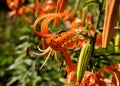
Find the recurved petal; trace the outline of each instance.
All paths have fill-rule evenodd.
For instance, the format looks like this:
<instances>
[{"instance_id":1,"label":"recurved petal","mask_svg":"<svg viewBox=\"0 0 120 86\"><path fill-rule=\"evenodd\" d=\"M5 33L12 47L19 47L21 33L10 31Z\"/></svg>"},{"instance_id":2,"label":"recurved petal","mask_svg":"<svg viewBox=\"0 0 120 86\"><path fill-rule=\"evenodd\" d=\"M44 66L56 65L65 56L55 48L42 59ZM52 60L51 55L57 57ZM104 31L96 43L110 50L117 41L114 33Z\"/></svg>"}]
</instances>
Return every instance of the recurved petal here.
<instances>
[{"instance_id":1,"label":"recurved petal","mask_svg":"<svg viewBox=\"0 0 120 86\"><path fill-rule=\"evenodd\" d=\"M57 3L56 11L57 13L61 13L65 10L67 2L69 1L67 0L58 0ZM59 18L56 18L54 22L54 26L57 26L60 20Z\"/></svg>"},{"instance_id":2,"label":"recurved petal","mask_svg":"<svg viewBox=\"0 0 120 86\"><path fill-rule=\"evenodd\" d=\"M108 43L112 37L114 33L114 28L116 25L119 18L118 19L119 15L118 17L119 10L119 6L120 2L119 0L106 0L106 7L105 18L103 30L102 41L102 47L105 48L106 48Z\"/></svg>"}]
</instances>

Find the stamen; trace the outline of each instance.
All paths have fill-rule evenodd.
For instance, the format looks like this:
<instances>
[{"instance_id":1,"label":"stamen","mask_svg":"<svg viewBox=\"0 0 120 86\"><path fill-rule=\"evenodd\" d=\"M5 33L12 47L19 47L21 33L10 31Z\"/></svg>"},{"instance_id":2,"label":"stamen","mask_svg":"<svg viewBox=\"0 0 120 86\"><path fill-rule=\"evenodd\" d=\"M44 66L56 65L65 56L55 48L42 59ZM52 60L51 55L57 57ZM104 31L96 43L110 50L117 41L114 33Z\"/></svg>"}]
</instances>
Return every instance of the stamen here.
<instances>
[{"instance_id":1,"label":"stamen","mask_svg":"<svg viewBox=\"0 0 120 86\"><path fill-rule=\"evenodd\" d=\"M37 56L42 56L48 53L51 49L49 46L45 51L41 53L37 53L31 50L28 52L32 52L31 53Z\"/></svg>"},{"instance_id":2,"label":"stamen","mask_svg":"<svg viewBox=\"0 0 120 86\"><path fill-rule=\"evenodd\" d=\"M58 64L61 65L61 61L58 59L57 52L54 50L53 49L54 53L54 57Z\"/></svg>"},{"instance_id":3,"label":"stamen","mask_svg":"<svg viewBox=\"0 0 120 86\"><path fill-rule=\"evenodd\" d=\"M45 64L48 60L52 51L52 47L50 50L50 51L47 56L44 62L40 68L38 69L41 70L44 66Z\"/></svg>"},{"instance_id":4,"label":"stamen","mask_svg":"<svg viewBox=\"0 0 120 86\"><path fill-rule=\"evenodd\" d=\"M51 55L52 56L54 56L55 52L56 51L52 50Z\"/></svg>"},{"instance_id":5,"label":"stamen","mask_svg":"<svg viewBox=\"0 0 120 86\"><path fill-rule=\"evenodd\" d=\"M49 50L50 49L50 45L47 49L44 50L40 49L38 45L36 47L40 52L44 52Z\"/></svg>"}]
</instances>

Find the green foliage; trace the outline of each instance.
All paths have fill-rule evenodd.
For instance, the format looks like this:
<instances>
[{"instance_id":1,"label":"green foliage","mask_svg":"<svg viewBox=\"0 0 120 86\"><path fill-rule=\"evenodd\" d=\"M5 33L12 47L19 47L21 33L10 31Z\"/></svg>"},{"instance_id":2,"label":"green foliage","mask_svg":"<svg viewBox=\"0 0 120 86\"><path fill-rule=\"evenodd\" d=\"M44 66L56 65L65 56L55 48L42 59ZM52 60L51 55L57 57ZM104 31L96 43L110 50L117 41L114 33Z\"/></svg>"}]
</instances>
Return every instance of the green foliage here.
<instances>
[{"instance_id":1,"label":"green foliage","mask_svg":"<svg viewBox=\"0 0 120 86\"><path fill-rule=\"evenodd\" d=\"M37 68L41 66L45 59L44 57L39 57L31 55L27 56L26 53L27 48L32 46L33 50L34 48L34 46L33 45L41 39L39 38L35 35L34 34L32 25L26 24L26 22L24 22L22 18L19 18L15 20L12 19L8 20L4 23L1 23L0 32L1 33L0 36L1 40L0 41L0 78L0 86L8 85L12 85L29 86L50 86L62 85L62 79L64 82L64 79L60 77L66 75L64 74L63 74L64 69L60 70L59 66L56 61L52 61L52 57L45 66L44 69L38 72L37 69ZM4 11L2 16L3 16L1 20L5 20ZM39 44L41 44L40 42Z\"/></svg>"},{"instance_id":2,"label":"green foliage","mask_svg":"<svg viewBox=\"0 0 120 86\"><path fill-rule=\"evenodd\" d=\"M12 75L11 80L6 84L9 84L13 83L12 81L16 82L17 80L17 84L24 86L28 86L30 85L37 86L41 85L45 86L46 85L51 86L55 85L59 85L62 83L59 80L59 78L61 75L60 71L61 72L56 62L51 62L44 67L44 70L40 71L40 75L38 75L36 70L37 70L36 68L40 66L40 64L41 66L44 60L45 60L44 57L39 57L31 55L27 56L26 57L26 52L27 48L31 46L32 45L36 45L32 43L34 43L39 41L40 39L34 35L33 30L33 28L32 27L28 25L28 26L25 24L20 25L22 26L21 33L24 34L20 36L19 39L20 43L17 45L15 49L16 49L15 53L16 53L18 57L16 59L12 65L7 69L12 70ZM52 66L52 64L56 64L57 65ZM50 63L51 65L49 65ZM51 77L52 75L52 79ZM52 71L53 70L55 71Z\"/></svg>"}]
</instances>

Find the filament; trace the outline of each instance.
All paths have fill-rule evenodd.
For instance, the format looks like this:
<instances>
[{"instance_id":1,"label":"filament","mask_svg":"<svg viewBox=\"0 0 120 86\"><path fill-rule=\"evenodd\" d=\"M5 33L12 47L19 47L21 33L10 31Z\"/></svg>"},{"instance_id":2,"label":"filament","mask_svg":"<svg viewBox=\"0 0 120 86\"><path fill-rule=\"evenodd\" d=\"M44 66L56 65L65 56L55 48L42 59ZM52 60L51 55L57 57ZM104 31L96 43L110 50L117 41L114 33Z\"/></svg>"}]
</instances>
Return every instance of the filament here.
<instances>
[{"instance_id":1,"label":"filament","mask_svg":"<svg viewBox=\"0 0 120 86\"><path fill-rule=\"evenodd\" d=\"M52 51L52 49L50 49L50 51L47 56L44 62L40 68L38 69L41 70L44 66L45 64L48 60Z\"/></svg>"}]
</instances>

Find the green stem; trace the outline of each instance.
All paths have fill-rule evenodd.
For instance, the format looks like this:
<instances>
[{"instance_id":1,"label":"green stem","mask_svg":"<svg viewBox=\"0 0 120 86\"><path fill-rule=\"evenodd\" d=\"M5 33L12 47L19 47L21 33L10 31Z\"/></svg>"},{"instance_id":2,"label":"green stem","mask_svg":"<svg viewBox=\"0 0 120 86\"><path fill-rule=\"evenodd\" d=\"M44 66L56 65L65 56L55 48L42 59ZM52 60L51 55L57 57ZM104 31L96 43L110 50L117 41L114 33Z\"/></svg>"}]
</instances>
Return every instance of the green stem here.
<instances>
[{"instance_id":1,"label":"green stem","mask_svg":"<svg viewBox=\"0 0 120 86\"><path fill-rule=\"evenodd\" d=\"M98 8L99 9L96 23L94 33L94 38L92 39L91 40L93 44L92 49L92 57L94 57L94 49L96 41L97 31L99 28L100 21L102 12L102 8L104 0L101 0L103 1L98 4L99 5ZM90 69L91 70L93 69L92 66L93 68L92 64L93 66L91 59L89 63Z\"/></svg>"},{"instance_id":2,"label":"green stem","mask_svg":"<svg viewBox=\"0 0 120 86\"><path fill-rule=\"evenodd\" d=\"M92 57L94 54L94 49L96 41L97 31L98 29L99 31L99 26L102 13L102 8L104 0L101 1L103 2L99 3L99 8L98 6L99 12L98 10L98 15L95 27L94 35L93 42L93 46Z\"/></svg>"}]
</instances>

